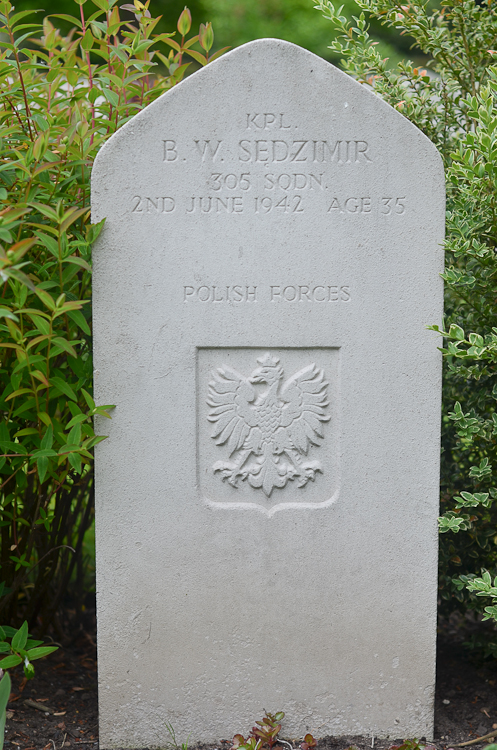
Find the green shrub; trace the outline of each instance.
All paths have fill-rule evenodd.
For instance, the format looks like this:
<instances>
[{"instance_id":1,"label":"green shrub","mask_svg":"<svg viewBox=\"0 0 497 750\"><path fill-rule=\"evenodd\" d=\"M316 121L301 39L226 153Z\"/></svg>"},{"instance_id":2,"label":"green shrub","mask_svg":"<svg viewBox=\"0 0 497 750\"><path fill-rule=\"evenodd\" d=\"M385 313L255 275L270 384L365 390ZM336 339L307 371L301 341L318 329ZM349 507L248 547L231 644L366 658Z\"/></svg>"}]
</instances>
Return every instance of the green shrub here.
<instances>
[{"instance_id":1,"label":"green shrub","mask_svg":"<svg viewBox=\"0 0 497 750\"><path fill-rule=\"evenodd\" d=\"M105 140L141 109L183 78L191 61L203 66L223 52L209 56L213 37L211 24L201 25L199 35L189 37L192 17L186 8L179 18L177 32L153 35L159 19L151 17L147 3L121 6L127 19L123 20L115 0L77 1L78 17L64 17L74 28L63 37L48 16L41 25L28 20L29 11L16 12L8 0L0 0L0 282L0 408L3 416L0 426L1 581L0 620L14 623L23 619L45 626L51 621L80 562L84 536L92 521L92 447L101 439L93 434L92 417L97 413L109 416L108 407L95 405L92 398L91 323L91 246L103 225L91 225L89 209L90 172L95 155Z\"/></svg>"},{"instance_id":2,"label":"green shrub","mask_svg":"<svg viewBox=\"0 0 497 750\"><path fill-rule=\"evenodd\" d=\"M361 11L352 27L328 0L320 0L317 6L332 22L341 35L331 48L342 56L345 69L372 89L420 128L439 148L447 169L447 216L445 325L442 457L442 515L440 522L441 537L440 592L446 610L456 607L482 612L489 603L486 579L477 578L483 568L497 572L497 490L494 469L497 465L497 382L495 378L497 355L496 257L497 227L497 74L492 65L497 53L497 17L491 3L479 5L472 0L443 0L441 8L433 10L418 0L402 4L393 0L357 0ZM366 15L414 38L419 48L432 58L427 72L405 61L392 71L370 40ZM486 614L497 620L497 610L490 608Z\"/></svg>"}]
</instances>

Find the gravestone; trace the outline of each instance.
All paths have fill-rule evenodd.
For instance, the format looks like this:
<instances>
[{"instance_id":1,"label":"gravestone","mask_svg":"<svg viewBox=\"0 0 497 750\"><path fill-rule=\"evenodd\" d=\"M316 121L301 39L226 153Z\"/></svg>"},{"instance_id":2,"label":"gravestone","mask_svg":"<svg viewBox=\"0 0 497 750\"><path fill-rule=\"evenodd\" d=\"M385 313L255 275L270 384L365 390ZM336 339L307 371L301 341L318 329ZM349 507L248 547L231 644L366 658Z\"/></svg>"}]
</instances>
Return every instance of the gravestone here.
<instances>
[{"instance_id":1,"label":"gravestone","mask_svg":"<svg viewBox=\"0 0 497 750\"><path fill-rule=\"evenodd\" d=\"M356 81L307 51L280 40L258 40L234 50L172 89L129 122L101 149L92 174L93 221L107 220L94 252L95 395L98 403L116 404L112 420L96 425L108 438L95 449L99 694L102 748L164 747L170 722L181 740L216 742L248 730L264 710L286 712L284 735L432 736L433 725L441 368L438 337L425 326L441 322L444 213L444 183L441 159L429 140L401 115Z\"/></svg>"}]
</instances>

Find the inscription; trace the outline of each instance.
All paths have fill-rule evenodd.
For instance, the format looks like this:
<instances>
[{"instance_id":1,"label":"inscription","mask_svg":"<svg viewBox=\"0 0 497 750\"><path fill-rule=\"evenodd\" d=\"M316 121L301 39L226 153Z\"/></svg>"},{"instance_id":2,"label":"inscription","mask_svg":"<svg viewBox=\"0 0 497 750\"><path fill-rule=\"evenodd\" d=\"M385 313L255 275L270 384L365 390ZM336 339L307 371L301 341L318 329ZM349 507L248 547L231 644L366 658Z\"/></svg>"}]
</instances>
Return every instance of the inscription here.
<instances>
[{"instance_id":1,"label":"inscription","mask_svg":"<svg viewBox=\"0 0 497 750\"><path fill-rule=\"evenodd\" d=\"M284 123L285 115L282 113L248 113L246 116L246 129L263 130L280 129L285 130L291 128L291 125Z\"/></svg>"},{"instance_id":2,"label":"inscription","mask_svg":"<svg viewBox=\"0 0 497 750\"><path fill-rule=\"evenodd\" d=\"M340 140L332 142L325 140L295 140L289 141L280 139L266 140L255 140L241 139L238 144L238 158L239 162L268 163L297 162L311 162L315 163L334 162L340 164L365 163L372 162L372 158L368 153L369 147L368 142L361 140L344 141Z\"/></svg>"},{"instance_id":3,"label":"inscription","mask_svg":"<svg viewBox=\"0 0 497 750\"><path fill-rule=\"evenodd\" d=\"M224 302L233 302L237 303L244 302L256 303L257 297L257 286L241 285L211 285L195 286L185 285L183 288L183 302L193 301L219 303Z\"/></svg>"},{"instance_id":4,"label":"inscription","mask_svg":"<svg viewBox=\"0 0 497 750\"><path fill-rule=\"evenodd\" d=\"M178 209L189 214L239 214L247 212L263 215L271 213L300 214L305 210L304 196L292 192L294 188L303 184L297 178L305 178L307 189L324 189L316 175L302 175L296 173L279 175L278 180L274 180L275 175L266 175L266 189L274 192L270 195L258 195L248 198L246 193L240 195L226 194L219 195L193 196L181 202L172 197L133 196L130 211L135 214L171 214ZM331 215L377 215L394 217L405 215L407 208L407 200L405 196L398 197L375 199L370 196L333 197L322 209ZM250 190L249 174L242 174L239 179L233 173L225 176L238 179L237 187L246 191ZM221 174L212 176L220 180ZM278 187L283 193L278 195Z\"/></svg>"},{"instance_id":5,"label":"inscription","mask_svg":"<svg viewBox=\"0 0 497 750\"><path fill-rule=\"evenodd\" d=\"M243 196L227 196L223 197L217 196L198 197L192 196L187 203L186 213L199 213L203 214L212 213L225 213L230 214L239 213L243 213L244 209L243 200Z\"/></svg>"},{"instance_id":6,"label":"inscription","mask_svg":"<svg viewBox=\"0 0 497 750\"><path fill-rule=\"evenodd\" d=\"M372 201L371 197L352 197L341 199L334 197L328 209L328 213L335 212L342 214L370 214L372 210ZM406 207L406 196L402 196L395 198L385 197L381 198L378 206L380 215L401 215L405 213Z\"/></svg>"},{"instance_id":7,"label":"inscription","mask_svg":"<svg viewBox=\"0 0 497 750\"><path fill-rule=\"evenodd\" d=\"M368 142L364 140L302 140L281 138L252 140L245 137L237 142L237 157L239 162L246 163L252 162L261 164L280 163L309 163L366 164L373 161ZM223 162L227 144L223 140L193 139L194 152L201 162ZM186 158L180 151L179 143L173 139L163 139L163 161L167 163L177 162L180 157ZM255 129L255 120L251 120L250 128ZM268 124L257 129L268 129ZM264 118L258 121L264 123Z\"/></svg>"},{"instance_id":8,"label":"inscription","mask_svg":"<svg viewBox=\"0 0 497 750\"><path fill-rule=\"evenodd\" d=\"M302 197L298 195L294 195L290 198L286 195L277 201L269 197L255 198L254 209L255 207L255 213L270 213L273 209L278 210L284 213L301 213L305 210L302 205Z\"/></svg>"},{"instance_id":9,"label":"inscription","mask_svg":"<svg viewBox=\"0 0 497 750\"><path fill-rule=\"evenodd\" d=\"M324 173L316 174L311 173L307 174L301 173L283 173L278 175L271 173L266 173L264 180L264 189L269 190L280 189L284 191L295 190L315 189L324 190L323 180Z\"/></svg>"},{"instance_id":10,"label":"inscription","mask_svg":"<svg viewBox=\"0 0 497 750\"><path fill-rule=\"evenodd\" d=\"M212 471L237 490L241 481L245 481L256 490L261 490L269 498L275 488L283 489L290 480L302 488L310 481L315 481L317 472L324 473L320 462L307 459L308 453L321 446L324 439L324 424L331 418L326 414L329 404L327 397L328 384L323 370L311 363L284 381L284 372L279 359L268 352L256 361L258 365L247 378L228 364L216 369L209 384L207 403L210 410L207 418L213 426L211 436L218 446L225 448L230 460L218 461L212 466Z\"/></svg>"},{"instance_id":11,"label":"inscription","mask_svg":"<svg viewBox=\"0 0 497 750\"><path fill-rule=\"evenodd\" d=\"M280 303L310 303L347 302L351 301L351 289L349 285L272 285L262 288L255 285L217 285L183 285L183 303L253 303L259 300L267 302Z\"/></svg>"},{"instance_id":12,"label":"inscription","mask_svg":"<svg viewBox=\"0 0 497 750\"><path fill-rule=\"evenodd\" d=\"M327 302L342 301L347 302L351 298L349 286L316 285L317 286L301 285L289 285L285 286L270 286L270 302L277 302L283 301L288 302Z\"/></svg>"},{"instance_id":13,"label":"inscription","mask_svg":"<svg viewBox=\"0 0 497 750\"><path fill-rule=\"evenodd\" d=\"M172 213L176 207L175 199L171 197L149 197L133 196L133 206L131 210L132 213Z\"/></svg>"}]
</instances>

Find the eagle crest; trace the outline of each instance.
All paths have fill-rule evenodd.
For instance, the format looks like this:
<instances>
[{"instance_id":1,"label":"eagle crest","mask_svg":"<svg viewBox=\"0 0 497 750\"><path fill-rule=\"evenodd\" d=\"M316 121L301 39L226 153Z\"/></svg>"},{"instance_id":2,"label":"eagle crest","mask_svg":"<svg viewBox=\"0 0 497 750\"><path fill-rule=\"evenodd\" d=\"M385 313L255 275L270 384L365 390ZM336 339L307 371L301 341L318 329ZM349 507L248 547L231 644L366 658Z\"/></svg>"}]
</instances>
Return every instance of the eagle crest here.
<instances>
[{"instance_id":1,"label":"eagle crest","mask_svg":"<svg viewBox=\"0 0 497 750\"><path fill-rule=\"evenodd\" d=\"M311 446L319 446L324 438L323 424L331 418L326 415L328 386L323 371L313 363L305 367L283 382L284 372L277 358L267 353L256 361L259 365L248 378L226 364L215 370L209 385L208 405L209 409L208 419L213 425L212 437L218 446L226 446L231 460L217 462L211 467L235 488L244 480L270 497L274 488L283 488L289 480L296 480L299 487L303 487L323 469L318 461L304 460Z\"/></svg>"}]
</instances>

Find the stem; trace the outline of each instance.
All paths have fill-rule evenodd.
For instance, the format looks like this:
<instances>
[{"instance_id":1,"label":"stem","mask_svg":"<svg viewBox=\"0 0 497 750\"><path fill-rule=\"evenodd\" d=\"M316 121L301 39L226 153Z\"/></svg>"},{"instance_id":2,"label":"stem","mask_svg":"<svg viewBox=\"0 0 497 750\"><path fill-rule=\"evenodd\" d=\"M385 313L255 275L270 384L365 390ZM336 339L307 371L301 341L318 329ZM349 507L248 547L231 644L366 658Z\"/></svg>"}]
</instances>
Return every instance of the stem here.
<instances>
[{"instance_id":1,"label":"stem","mask_svg":"<svg viewBox=\"0 0 497 750\"><path fill-rule=\"evenodd\" d=\"M93 82L92 71L90 61L89 51L85 50L85 54L88 67L89 87L91 93L93 89ZM91 111L91 119L92 133L90 139L90 147L93 143L95 126L95 110L94 103L91 103L90 107ZM86 31L86 24L82 5L80 5L80 12L82 24L82 35L84 38Z\"/></svg>"},{"instance_id":2,"label":"stem","mask_svg":"<svg viewBox=\"0 0 497 750\"><path fill-rule=\"evenodd\" d=\"M19 58L17 49L15 43L15 39L10 24L10 20L7 16L8 22L8 28L10 40L12 45L13 45L17 68L22 89L25 106L27 121L30 139L33 143L34 139L34 135L32 130L30 121L31 115L26 92L22 70ZM34 130L34 124L33 127Z\"/></svg>"}]
</instances>

